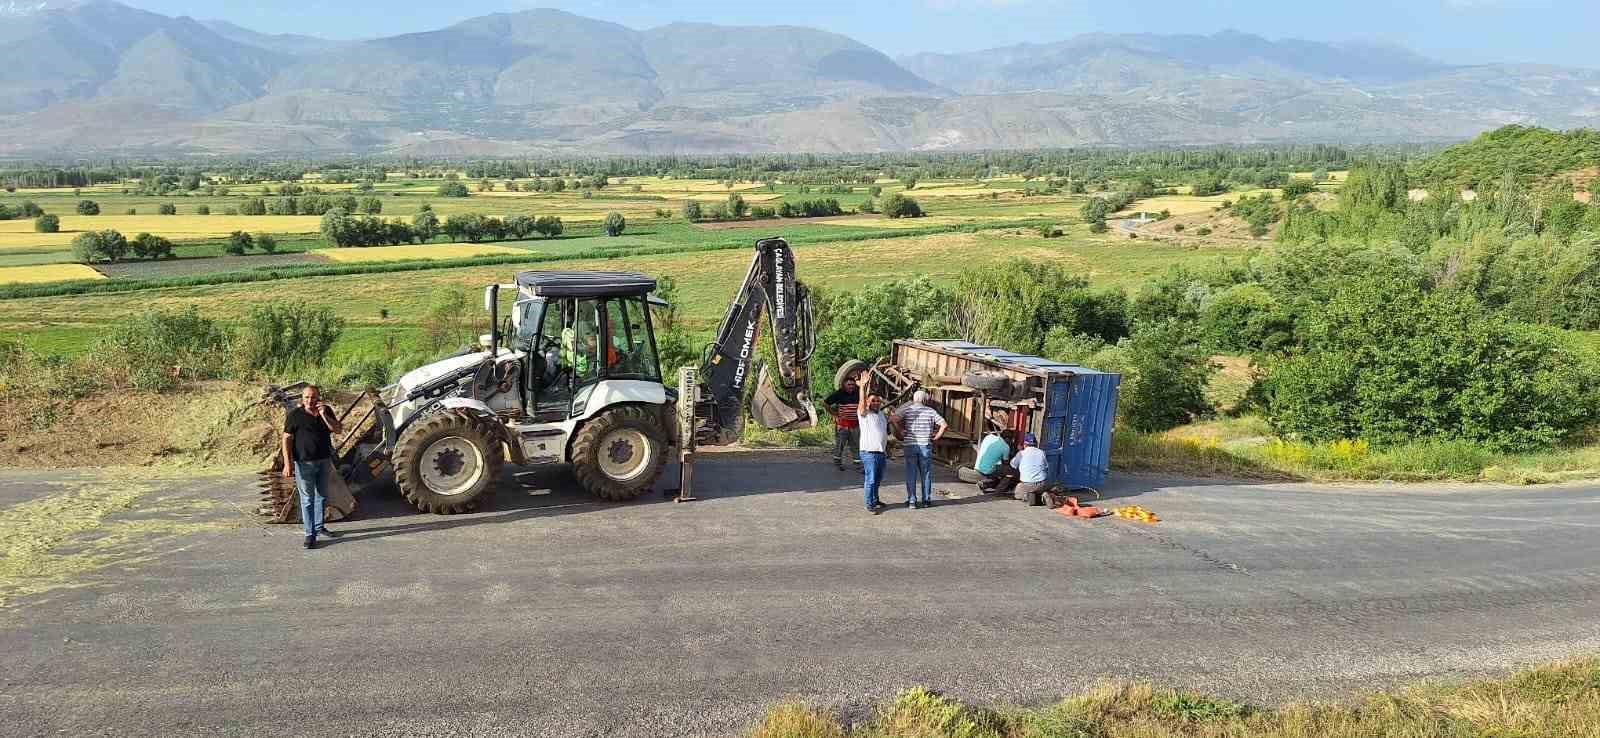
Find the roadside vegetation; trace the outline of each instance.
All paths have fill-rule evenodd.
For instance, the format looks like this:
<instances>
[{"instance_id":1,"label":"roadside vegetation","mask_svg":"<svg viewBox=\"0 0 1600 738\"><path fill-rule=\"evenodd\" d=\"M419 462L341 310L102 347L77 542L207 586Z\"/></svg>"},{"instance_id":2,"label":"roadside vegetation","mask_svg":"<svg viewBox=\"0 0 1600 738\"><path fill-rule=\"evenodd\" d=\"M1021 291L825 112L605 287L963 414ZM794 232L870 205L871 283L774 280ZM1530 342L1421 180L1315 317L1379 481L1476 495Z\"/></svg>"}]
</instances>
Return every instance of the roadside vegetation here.
<instances>
[{"instance_id":1,"label":"roadside vegetation","mask_svg":"<svg viewBox=\"0 0 1600 738\"><path fill-rule=\"evenodd\" d=\"M1042 707L975 707L921 688L906 690L860 723L848 724L832 712L799 701L776 706L744 735L750 738L1177 738L1252 736L1263 738L1328 738L1494 736L1600 736L1600 659L1584 659L1535 667L1505 678L1448 683L1421 683L1338 702L1297 703L1279 707L1259 707L1192 692L1159 688L1147 683L1107 683Z\"/></svg>"},{"instance_id":2,"label":"roadside vegetation","mask_svg":"<svg viewBox=\"0 0 1600 738\"><path fill-rule=\"evenodd\" d=\"M632 268L658 276L677 309L659 332L665 374L695 359L748 264L746 221L858 211L861 215L785 227L816 295L815 385L826 389L844 359L885 356L897 337L954 337L1120 373L1123 380L1113 465L1121 469L1300 479L1545 481L1600 474L1600 358L1590 334L1600 323L1600 209L1577 194L1595 186L1582 164L1596 161L1590 136L1511 128L1422 159L1405 150L1371 151L1366 159L1329 146L1140 153L1113 160L1092 152L916 156L868 171L817 160L786 170L758 170L789 159L730 162L679 174L586 170L593 162L567 162L568 173L518 169L515 162L485 162L459 170L242 171L119 179L114 172L11 172L13 180L86 177L83 194L28 191L5 211L12 219L93 200L117 213L118 197L222 203L241 197L251 212L320 212L321 235L287 236L239 230L197 247L150 234L128 240L102 229L73 236L104 259L144 254L159 266L262 250L291 260L229 271L0 287L0 323L16 327L16 364L69 366L99 390L167 391L188 381L251 381L307 375L335 384L382 383L473 338L464 328L453 343L436 340L440 297L503 279L508 270L558 262L566 269ZM279 300L286 285L305 295L304 310L340 324L326 350L287 365L256 361L211 367L184 355L236 354L259 333L253 306ZM1175 213L1210 213L1252 240L1136 239L1094 233L1108 219L1157 206L1156 223ZM1520 163L1490 178L1518 144L1549 152L1576 173ZM1471 170L1476 197L1464 197L1433 163L1441 156ZM826 434L752 434L750 444L791 446L824 443ZM131 292L158 290L148 310L130 309ZM591 211L579 220L557 215L574 203ZM243 182L253 176L296 177L298 182ZM12 395L36 383L24 377L5 386ZM526 213L529 202L543 202L551 216ZM52 403L75 395L40 389ZM657 160L616 160L619 170ZM227 346L200 340L214 333L227 336ZM467 244L415 243L425 236Z\"/></svg>"}]
</instances>

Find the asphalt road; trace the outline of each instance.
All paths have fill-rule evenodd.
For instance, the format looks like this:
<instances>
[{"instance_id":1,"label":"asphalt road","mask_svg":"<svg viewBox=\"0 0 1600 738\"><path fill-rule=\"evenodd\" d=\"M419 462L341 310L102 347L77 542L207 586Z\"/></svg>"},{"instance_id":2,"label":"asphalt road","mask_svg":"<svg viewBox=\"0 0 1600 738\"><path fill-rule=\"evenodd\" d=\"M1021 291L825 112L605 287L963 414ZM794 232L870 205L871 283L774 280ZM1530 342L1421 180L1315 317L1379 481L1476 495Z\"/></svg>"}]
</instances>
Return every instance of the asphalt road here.
<instances>
[{"instance_id":1,"label":"asphalt road","mask_svg":"<svg viewBox=\"0 0 1600 738\"><path fill-rule=\"evenodd\" d=\"M1600 648L1600 487L1525 488L1242 485L1121 476L1109 485L1116 502L1144 504L1165 519L1155 527L1116 519L1077 521L945 481L939 487L964 496L928 510L865 514L853 478L808 455L710 455L697 469L703 500L680 505L654 498L625 506L592 503L556 473L506 483L490 509L456 518L414 515L389 498L372 499L338 542L314 552L301 551L296 528L247 522L248 481L237 477L170 480L114 520L175 518L214 526L163 540L71 579L74 586L13 600L0 614L0 726L22 735L438 735L675 736L735 734L774 699L799 695L859 717L900 688L921 684L980 701L1036 703L1106 678L1148 678L1260 702L1335 695L1417 678L1491 673ZM0 474L0 510L96 481L91 475Z\"/></svg>"}]
</instances>

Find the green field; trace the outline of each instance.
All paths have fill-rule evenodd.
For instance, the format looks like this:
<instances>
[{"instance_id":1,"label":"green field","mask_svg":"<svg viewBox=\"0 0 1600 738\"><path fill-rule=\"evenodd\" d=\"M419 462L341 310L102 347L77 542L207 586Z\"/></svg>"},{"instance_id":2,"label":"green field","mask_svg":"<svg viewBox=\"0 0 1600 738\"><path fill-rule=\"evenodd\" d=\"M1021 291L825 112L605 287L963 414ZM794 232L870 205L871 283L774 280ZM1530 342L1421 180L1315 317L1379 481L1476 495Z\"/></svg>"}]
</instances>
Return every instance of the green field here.
<instances>
[{"instance_id":1,"label":"green field","mask_svg":"<svg viewBox=\"0 0 1600 738\"><path fill-rule=\"evenodd\" d=\"M330 306L356 329L343 341L382 341L372 331L413 335L434 289L452 285L476 290L524 268L631 269L678 280L680 307L691 327L710 328L718 319L749 265L749 255L742 247L723 250L589 259L532 264L508 263L478 266L153 289L130 293L87 294L0 300L0 330L17 335L35 351L70 352L84 349L98 327L113 323L140 309L198 306L204 315L223 318L240 316L254 304L293 299ZM1131 287L1177 263L1198 264L1242 253L1237 247L1195 248L1090 235L1079 225L1062 238L1043 239L1034 230L1015 228L851 240L795 241L800 278L828 289L856 289L918 273L949 282L966 268L1015 256L1065 263L1100 285ZM742 243L754 242L751 232L723 230L718 235L734 233Z\"/></svg>"}]
</instances>

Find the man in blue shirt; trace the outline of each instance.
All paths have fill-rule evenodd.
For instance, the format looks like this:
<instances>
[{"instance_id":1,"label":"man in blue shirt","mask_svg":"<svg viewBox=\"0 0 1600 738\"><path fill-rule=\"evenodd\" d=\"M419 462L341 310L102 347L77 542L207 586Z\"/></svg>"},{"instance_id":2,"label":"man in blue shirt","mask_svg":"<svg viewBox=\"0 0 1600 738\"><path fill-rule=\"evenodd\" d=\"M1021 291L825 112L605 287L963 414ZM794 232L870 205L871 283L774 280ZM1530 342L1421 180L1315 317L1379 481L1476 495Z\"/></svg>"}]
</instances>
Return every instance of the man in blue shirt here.
<instances>
[{"instance_id":1,"label":"man in blue shirt","mask_svg":"<svg viewBox=\"0 0 1600 738\"><path fill-rule=\"evenodd\" d=\"M1015 437L1011 430L988 433L980 443L973 469L980 477L977 481L981 487L988 491L1013 474L1005 463L1011 452L1011 445Z\"/></svg>"}]
</instances>

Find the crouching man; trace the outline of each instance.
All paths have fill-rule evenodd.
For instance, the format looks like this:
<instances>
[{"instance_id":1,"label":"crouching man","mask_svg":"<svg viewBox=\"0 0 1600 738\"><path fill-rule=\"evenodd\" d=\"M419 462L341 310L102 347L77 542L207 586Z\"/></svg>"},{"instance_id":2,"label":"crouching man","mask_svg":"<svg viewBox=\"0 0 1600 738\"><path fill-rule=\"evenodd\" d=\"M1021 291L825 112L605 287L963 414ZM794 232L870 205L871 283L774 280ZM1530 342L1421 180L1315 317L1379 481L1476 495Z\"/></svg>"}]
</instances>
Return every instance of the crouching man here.
<instances>
[{"instance_id":1,"label":"crouching man","mask_svg":"<svg viewBox=\"0 0 1600 738\"><path fill-rule=\"evenodd\" d=\"M332 538L338 535L324 527L323 521L330 475L336 473L332 462L333 452L331 434L341 432L341 424L332 409L321 402L319 388L311 384L303 389L301 406L290 410L286 415L282 439L283 475L295 479L304 527L304 549L315 549L318 534Z\"/></svg>"},{"instance_id":2,"label":"crouching man","mask_svg":"<svg viewBox=\"0 0 1600 738\"><path fill-rule=\"evenodd\" d=\"M1012 459L1010 466L1016 470L1019 484L1015 487L1014 498L1031 503L1036 496L1042 495L1048 476L1048 460L1045 453L1040 449L1035 434L1027 433L1023 436L1021 448Z\"/></svg>"}]
</instances>

